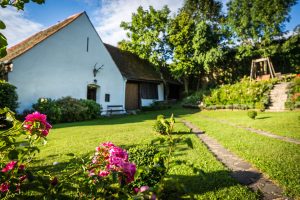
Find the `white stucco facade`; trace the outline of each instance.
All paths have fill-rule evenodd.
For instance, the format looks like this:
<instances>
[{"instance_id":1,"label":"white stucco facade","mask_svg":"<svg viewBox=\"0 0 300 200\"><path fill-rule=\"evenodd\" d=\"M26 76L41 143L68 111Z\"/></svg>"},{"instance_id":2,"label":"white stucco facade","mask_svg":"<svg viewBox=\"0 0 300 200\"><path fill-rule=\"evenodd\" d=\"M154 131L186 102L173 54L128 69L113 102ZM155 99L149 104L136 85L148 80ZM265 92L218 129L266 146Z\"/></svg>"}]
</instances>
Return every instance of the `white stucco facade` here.
<instances>
[{"instance_id":1,"label":"white stucco facade","mask_svg":"<svg viewBox=\"0 0 300 200\"><path fill-rule=\"evenodd\" d=\"M21 55L13 59L13 71L8 74L8 81L17 87L17 91L19 99L19 105L18 112L22 112L25 109L30 109L33 103L36 103L38 98L42 97L56 99L67 96L70 96L79 99L87 99L87 86L94 83L94 79L96 79L98 87L97 90L97 103L101 104L104 109L109 105L121 105L125 108L125 87L126 83L118 68L115 64L100 38L85 13L71 23ZM93 68L97 62L97 68L103 65L103 69L99 70L95 78L93 73ZM110 102L105 102L105 94L110 94Z\"/></svg>"}]
</instances>

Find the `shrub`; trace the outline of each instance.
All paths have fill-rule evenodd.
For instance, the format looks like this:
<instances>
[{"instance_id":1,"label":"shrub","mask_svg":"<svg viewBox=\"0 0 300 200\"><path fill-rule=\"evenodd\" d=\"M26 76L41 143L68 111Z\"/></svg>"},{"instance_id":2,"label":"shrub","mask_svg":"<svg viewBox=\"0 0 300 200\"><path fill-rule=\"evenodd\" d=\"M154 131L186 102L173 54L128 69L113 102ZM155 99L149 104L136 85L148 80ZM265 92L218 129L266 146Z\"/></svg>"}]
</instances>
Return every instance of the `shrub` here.
<instances>
[{"instance_id":1,"label":"shrub","mask_svg":"<svg viewBox=\"0 0 300 200\"><path fill-rule=\"evenodd\" d=\"M173 114L172 114L169 120L165 119L164 115L158 115L155 123L153 127L153 130L157 133L164 135L168 135L172 134L175 121Z\"/></svg>"},{"instance_id":2,"label":"shrub","mask_svg":"<svg viewBox=\"0 0 300 200\"><path fill-rule=\"evenodd\" d=\"M46 114L48 119L51 123L57 123L61 121L61 119L62 113L60 108L55 101L50 98L39 98L37 103L32 105L33 109L36 111Z\"/></svg>"},{"instance_id":3,"label":"shrub","mask_svg":"<svg viewBox=\"0 0 300 200\"><path fill-rule=\"evenodd\" d=\"M134 188L139 188L143 186L147 186L152 187L159 183L162 178L165 174L166 173L166 169L164 165L164 160L161 154L155 146L147 145L138 145L140 146L133 147L128 150L129 156L129 160L137 165L138 168L140 173L138 175L135 180L131 185Z\"/></svg>"},{"instance_id":4,"label":"shrub","mask_svg":"<svg viewBox=\"0 0 300 200\"><path fill-rule=\"evenodd\" d=\"M163 115L158 115L153 127L153 129L156 133L165 134L166 132L166 127L163 125L161 120L164 120L165 118L165 116Z\"/></svg>"},{"instance_id":5,"label":"shrub","mask_svg":"<svg viewBox=\"0 0 300 200\"><path fill-rule=\"evenodd\" d=\"M205 90L201 90L199 91L198 91L189 96L185 97L182 102L183 105L199 105L201 101L202 101L204 96L208 94L209 92Z\"/></svg>"},{"instance_id":6,"label":"shrub","mask_svg":"<svg viewBox=\"0 0 300 200\"><path fill-rule=\"evenodd\" d=\"M265 110L265 104L261 102L256 102L255 104L255 108L260 110L262 112L266 111Z\"/></svg>"},{"instance_id":7,"label":"shrub","mask_svg":"<svg viewBox=\"0 0 300 200\"><path fill-rule=\"evenodd\" d=\"M289 86L288 97L287 101L285 103L285 107L291 110L296 109L294 108L299 108L300 100L300 77L295 77Z\"/></svg>"},{"instance_id":8,"label":"shrub","mask_svg":"<svg viewBox=\"0 0 300 200\"><path fill-rule=\"evenodd\" d=\"M80 100L70 97L64 97L62 98L57 100L56 102L59 107L61 110L61 122L70 122L81 121L86 120L86 113L88 110L88 108L81 103Z\"/></svg>"},{"instance_id":9,"label":"shrub","mask_svg":"<svg viewBox=\"0 0 300 200\"><path fill-rule=\"evenodd\" d=\"M247 114L251 119L255 119L257 115L257 112L255 111L248 111Z\"/></svg>"},{"instance_id":10,"label":"shrub","mask_svg":"<svg viewBox=\"0 0 300 200\"><path fill-rule=\"evenodd\" d=\"M204 96L204 103L207 108L214 105L246 105L251 108L257 103L260 103L260 108L266 108L269 103L269 92L273 87L273 85L277 82L272 80L270 81L251 82L247 79L242 79L241 81L235 84L229 85L224 85L219 88L212 90L210 96Z\"/></svg>"},{"instance_id":11,"label":"shrub","mask_svg":"<svg viewBox=\"0 0 300 200\"><path fill-rule=\"evenodd\" d=\"M83 106L87 107L87 112L85 114L85 119L94 119L98 118L101 114L101 105L92 100L88 100L82 99L80 101Z\"/></svg>"},{"instance_id":12,"label":"shrub","mask_svg":"<svg viewBox=\"0 0 300 200\"><path fill-rule=\"evenodd\" d=\"M8 107L10 110L15 111L18 106L17 99L18 101L18 97L16 91L16 87L10 84L5 81L0 80L0 108L3 108Z\"/></svg>"}]
</instances>

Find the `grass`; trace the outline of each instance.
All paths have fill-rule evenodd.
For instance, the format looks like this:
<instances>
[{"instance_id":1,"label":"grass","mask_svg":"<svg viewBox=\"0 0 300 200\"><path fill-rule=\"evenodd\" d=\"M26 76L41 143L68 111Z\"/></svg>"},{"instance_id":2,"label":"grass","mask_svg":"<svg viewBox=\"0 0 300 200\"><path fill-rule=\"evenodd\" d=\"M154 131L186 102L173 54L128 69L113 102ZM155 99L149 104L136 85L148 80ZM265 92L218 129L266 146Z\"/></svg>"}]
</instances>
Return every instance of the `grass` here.
<instances>
[{"instance_id":1,"label":"grass","mask_svg":"<svg viewBox=\"0 0 300 200\"><path fill-rule=\"evenodd\" d=\"M251 119L247 116L247 111L229 111L219 110L217 111L205 111L201 112L201 116L207 116L228 121L236 124L254 128L271 132L278 135L298 139L300 140L300 111L273 112L258 112L258 115L255 120Z\"/></svg>"},{"instance_id":2,"label":"grass","mask_svg":"<svg viewBox=\"0 0 300 200\"><path fill-rule=\"evenodd\" d=\"M252 133L242 129L235 128L231 126L219 123L215 121L203 118L201 115L205 115L219 119L224 119L241 124L246 123L255 124L257 121L260 125L253 126L257 128L263 125L261 124L266 124L267 129L272 130L271 124L279 128L279 132L286 131L286 135L288 135L288 128L281 127L277 124L282 124L286 116L289 116L289 119L294 119L292 122L288 121L289 124L295 124L290 128L290 132L294 130L294 126L297 126L297 121L295 122L295 113L283 113L280 121L280 113L267 113L259 114L258 117L269 117L266 123L260 122L259 119L252 122L250 118L248 120L245 112L229 111L209 111L186 116L185 118L195 124L207 134L220 142L225 147L251 163L266 174L277 183L284 187L286 194L292 197L300 197L300 146L298 145L285 142Z\"/></svg>"},{"instance_id":3,"label":"grass","mask_svg":"<svg viewBox=\"0 0 300 200\"><path fill-rule=\"evenodd\" d=\"M132 145L148 143L157 136L152 131L153 120L157 115L163 112L151 112L130 116L105 118L93 121L85 122L55 125L49 136L47 145L41 148L41 152L34 164L35 167L42 167L49 166L54 173L58 173L64 163L68 161L70 157L68 154L73 153L79 156L92 153L98 144L105 141L111 141L116 144L124 147L128 147ZM165 183L166 187L164 194L167 199L189 198L202 199L257 199L258 195L237 183L234 179L229 176L229 171L218 161L215 158L194 134L187 133L187 129L182 123L176 123L176 131L179 131L176 137L189 137L193 142L193 150L184 145L179 146L175 152L173 160L177 163L173 166ZM163 113L168 117L173 111L175 115L184 116L192 112L190 110L182 109L164 110ZM58 162L58 165L53 166L53 162ZM175 185L177 186L174 192Z\"/></svg>"}]
</instances>

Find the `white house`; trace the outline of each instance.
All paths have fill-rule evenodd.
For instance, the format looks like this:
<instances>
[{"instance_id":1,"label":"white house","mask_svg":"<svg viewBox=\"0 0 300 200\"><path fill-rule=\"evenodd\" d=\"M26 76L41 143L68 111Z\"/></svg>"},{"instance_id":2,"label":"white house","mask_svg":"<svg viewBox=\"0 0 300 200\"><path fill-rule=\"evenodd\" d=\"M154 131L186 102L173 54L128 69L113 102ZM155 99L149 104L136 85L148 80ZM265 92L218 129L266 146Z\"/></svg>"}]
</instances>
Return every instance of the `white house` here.
<instances>
[{"instance_id":1,"label":"white house","mask_svg":"<svg viewBox=\"0 0 300 200\"><path fill-rule=\"evenodd\" d=\"M92 99L101 104L104 110L110 107L118 106L130 110L138 109L142 106L147 106L154 101L158 101L164 100L164 90L163 81L159 73L157 73L151 64L128 52L124 52L117 48L103 43L85 12L72 16L57 24L30 37L18 44L8 49L8 55L0 60L3 64L8 64L13 66L13 70L7 74L7 78L8 82L16 86L19 99L19 105L18 112L31 108L32 104L37 102L38 98L42 97L56 99L67 96L69 96L80 99Z\"/></svg>"}]
</instances>

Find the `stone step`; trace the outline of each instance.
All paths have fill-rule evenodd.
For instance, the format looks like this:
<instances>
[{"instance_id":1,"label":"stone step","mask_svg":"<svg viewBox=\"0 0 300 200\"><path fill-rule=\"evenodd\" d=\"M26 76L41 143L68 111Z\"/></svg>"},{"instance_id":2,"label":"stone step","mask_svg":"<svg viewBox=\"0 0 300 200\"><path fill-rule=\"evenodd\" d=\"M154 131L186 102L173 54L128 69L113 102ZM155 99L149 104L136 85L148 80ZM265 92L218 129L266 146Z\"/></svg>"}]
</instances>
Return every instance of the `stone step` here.
<instances>
[{"instance_id":1,"label":"stone step","mask_svg":"<svg viewBox=\"0 0 300 200\"><path fill-rule=\"evenodd\" d=\"M269 108L270 111L284 111L285 109L285 103L288 97L286 93L287 93L287 88L289 83L280 83L276 85L275 85L273 89L271 90L270 95L269 94L271 104Z\"/></svg>"}]
</instances>

